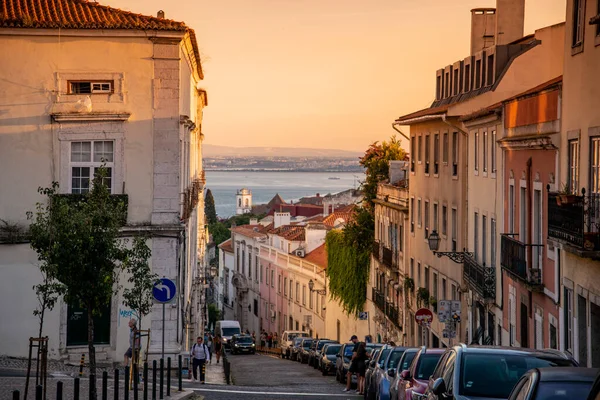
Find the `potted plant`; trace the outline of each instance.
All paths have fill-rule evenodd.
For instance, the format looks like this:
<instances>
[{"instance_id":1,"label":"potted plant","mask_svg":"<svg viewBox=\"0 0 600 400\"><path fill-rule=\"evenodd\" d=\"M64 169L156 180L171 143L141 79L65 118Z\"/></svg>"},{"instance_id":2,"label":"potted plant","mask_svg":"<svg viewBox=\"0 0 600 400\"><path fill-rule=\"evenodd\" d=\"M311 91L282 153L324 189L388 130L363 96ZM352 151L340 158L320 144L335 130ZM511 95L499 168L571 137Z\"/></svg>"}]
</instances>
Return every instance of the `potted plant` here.
<instances>
[{"instance_id":1,"label":"potted plant","mask_svg":"<svg viewBox=\"0 0 600 400\"><path fill-rule=\"evenodd\" d=\"M430 297L429 292L426 288L419 288L417 291L417 302L420 308L422 304L422 306L427 307L429 306Z\"/></svg>"},{"instance_id":2,"label":"potted plant","mask_svg":"<svg viewBox=\"0 0 600 400\"><path fill-rule=\"evenodd\" d=\"M563 184L563 185L556 198L557 202L557 205L561 206L566 205L574 204L576 201L577 197L573 192L572 194L571 189L568 183Z\"/></svg>"},{"instance_id":3,"label":"potted plant","mask_svg":"<svg viewBox=\"0 0 600 400\"><path fill-rule=\"evenodd\" d=\"M433 309L434 312L437 312L437 300L434 296L430 296L429 303Z\"/></svg>"}]
</instances>

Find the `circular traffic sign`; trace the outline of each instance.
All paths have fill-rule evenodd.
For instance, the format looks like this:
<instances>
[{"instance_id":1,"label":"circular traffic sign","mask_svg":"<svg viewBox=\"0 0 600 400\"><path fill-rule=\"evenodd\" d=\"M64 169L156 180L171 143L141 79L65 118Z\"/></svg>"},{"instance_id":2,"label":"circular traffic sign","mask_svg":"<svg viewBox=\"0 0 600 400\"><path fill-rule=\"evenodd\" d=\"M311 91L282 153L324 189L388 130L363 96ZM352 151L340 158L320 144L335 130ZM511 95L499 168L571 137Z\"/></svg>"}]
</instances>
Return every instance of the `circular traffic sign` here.
<instances>
[{"instance_id":1,"label":"circular traffic sign","mask_svg":"<svg viewBox=\"0 0 600 400\"><path fill-rule=\"evenodd\" d=\"M154 285L153 290L153 296L156 301L160 303L166 303L171 301L175 297L176 291L176 286L175 282L169 279L165 278L161 278L161 279L157 281Z\"/></svg>"},{"instance_id":2,"label":"circular traffic sign","mask_svg":"<svg viewBox=\"0 0 600 400\"><path fill-rule=\"evenodd\" d=\"M418 324L422 326L426 326L430 325L433 320L433 314L429 309L425 308L420 308L415 314L415 320Z\"/></svg>"}]
</instances>

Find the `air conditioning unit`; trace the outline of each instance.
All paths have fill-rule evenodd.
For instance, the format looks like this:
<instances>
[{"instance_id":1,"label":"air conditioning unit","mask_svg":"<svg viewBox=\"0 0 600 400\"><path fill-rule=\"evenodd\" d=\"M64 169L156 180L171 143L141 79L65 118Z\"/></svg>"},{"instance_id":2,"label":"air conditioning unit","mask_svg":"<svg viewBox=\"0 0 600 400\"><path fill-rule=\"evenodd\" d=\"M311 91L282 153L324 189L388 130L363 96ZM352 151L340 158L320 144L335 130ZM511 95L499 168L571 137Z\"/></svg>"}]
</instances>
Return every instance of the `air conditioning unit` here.
<instances>
[{"instance_id":1,"label":"air conditioning unit","mask_svg":"<svg viewBox=\"0 0 600 400\"><path fill-rule=\"evenodd\" d=\"M533 284L541 284L542 279L541 278L541 269L539 268L529 268L531 269L527 269L527 281Z\"/></svg>"},{"instance_id":2,"label":"air conditioning unit","mask_svg":"<svg viewBox=\"0 0 600 400\"><path fill-rule=\"evenodd\" d=\"M304 258L305 256L305 249L303 248L299 248L294 251L294 254L298 257Z\"/></svg>"}]
</instances>

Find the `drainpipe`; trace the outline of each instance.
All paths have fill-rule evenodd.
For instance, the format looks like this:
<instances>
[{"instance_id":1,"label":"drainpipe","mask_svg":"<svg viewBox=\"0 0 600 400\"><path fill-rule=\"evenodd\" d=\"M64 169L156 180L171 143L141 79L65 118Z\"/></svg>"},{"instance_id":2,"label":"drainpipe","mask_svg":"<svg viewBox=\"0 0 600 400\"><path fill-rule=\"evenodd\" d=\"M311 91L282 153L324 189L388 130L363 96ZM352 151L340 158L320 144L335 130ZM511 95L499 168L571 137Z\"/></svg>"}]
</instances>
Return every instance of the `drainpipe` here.
<instances>
[{"instance_id":1,"label":"drainpipe","mask_svg":"<svg viewBox=\"0 0 600 400\"><path fill-rule=\"evenodd\" d=\"M397 132L400 134L410 142L410 138L405 134L397 128L397 126L401 126L401 124L396 122L393 123L392 124L392 128Z\"/></svg>"},{"instance_id":2,"label":"drainpipe","mask_svg":"<svg viewBox=\"0 0 600 400\"><path fill-rule=\"evenodd\" d=\"M532 207L533 203L532 198L533 191L532 190L533 179L532 178L532 156L527 160L526 167L526 174L527 184L526 192L527 196L526 201L528 209L526 227L527 225L527 231L525 241L526 244L532 245L532 215L533 217ZM526 255L527 259L527 265L526 272L532 267L533 255L533 247L530 245ZM532 292L530 289L528 294L529 300L529 318L532 318L533 314L532 305L533 297Z\"/></svg>"}]
</instances>

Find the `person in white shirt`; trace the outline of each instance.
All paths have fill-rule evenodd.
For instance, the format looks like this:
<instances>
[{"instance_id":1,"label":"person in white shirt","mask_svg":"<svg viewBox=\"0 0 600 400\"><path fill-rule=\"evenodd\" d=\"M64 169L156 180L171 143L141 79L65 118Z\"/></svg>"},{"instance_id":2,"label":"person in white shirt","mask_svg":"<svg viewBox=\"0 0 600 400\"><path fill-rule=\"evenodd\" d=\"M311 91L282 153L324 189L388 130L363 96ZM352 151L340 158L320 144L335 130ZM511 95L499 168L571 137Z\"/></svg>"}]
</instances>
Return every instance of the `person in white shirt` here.
<instances>
[{"instance_id":1,"label":"person in white shirt","mask_svg":"<svg viewBox=\"0 0 600 400\"><path fill-rule=\"evenodd\" d=\"M203 337L197 337L197 343L193 345L190 354L192 358L193 376L193 381L197 381L197 368L200 368L200 381L203 385L205 382L205 363L210 361L210 353L208 348L203 342Z\"/></svg>"}]
</instances>

